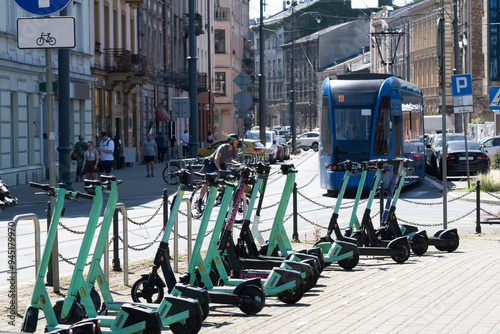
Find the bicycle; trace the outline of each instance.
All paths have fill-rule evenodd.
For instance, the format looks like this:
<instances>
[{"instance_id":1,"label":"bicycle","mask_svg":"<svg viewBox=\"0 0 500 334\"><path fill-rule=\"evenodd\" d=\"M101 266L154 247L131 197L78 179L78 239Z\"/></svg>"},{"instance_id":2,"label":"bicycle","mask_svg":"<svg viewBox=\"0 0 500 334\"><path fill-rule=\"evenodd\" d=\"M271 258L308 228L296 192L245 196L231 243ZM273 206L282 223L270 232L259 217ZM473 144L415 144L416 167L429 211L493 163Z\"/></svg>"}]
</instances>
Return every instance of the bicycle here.
<instances>
[{"instance_id":1,"label":"bicycle","mask_svg":"<svg viewBox=\"0 0 500 334\"><path fill-rule=\"evenodd\" d=\"M40 37L36 39L36 44L39 46L41 46L46 42L50 45L52 46L56 44L56 40L55 38L50 36L51 34L52 33L47 33L45 34L42 32Z\"/></svg>"},{"instance_id":2,"label":"bicycle","mask_svg":"<svg viewBox=\"0 0 500 334\"><path fill-rule=\"evenodd\" d=\"M176 173L182 169L188 169L192 176L194 172L202 172L204 169L204 157L196 157L198 158L177 159L173 159L167 162L165 167L162 173L163 178L166 183L171 185L175 185L179 183L179 179Z\"/></svg>"}]
</instances>

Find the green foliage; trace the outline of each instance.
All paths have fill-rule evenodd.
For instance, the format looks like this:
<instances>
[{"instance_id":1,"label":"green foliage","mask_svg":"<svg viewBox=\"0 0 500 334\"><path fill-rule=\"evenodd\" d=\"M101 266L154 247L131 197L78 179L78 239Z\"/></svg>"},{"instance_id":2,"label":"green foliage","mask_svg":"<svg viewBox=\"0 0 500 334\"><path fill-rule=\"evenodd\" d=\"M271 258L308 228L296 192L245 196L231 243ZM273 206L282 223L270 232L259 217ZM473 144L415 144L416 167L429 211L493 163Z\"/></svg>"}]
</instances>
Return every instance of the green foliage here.
<instances>
[{"instance_id":1,"label":"green foliage","mask_svg":"<svg viewBox=\"0 0 500 334\"><path fill-rule=\"evenodd\" d=\"M500 151L497 151L494 155L492 160L491 161L491 168L496 169L500 169Z\"/></svg>"},{"instance_id":2,"label":"green foliage","mask_svg":"<svg viewBox=\"0 0 500 334\"><path fill-rule=\"evenodd\" d=\"M498 179L498 174L494 174L490 172L486 174L480 174L478 175L478 179L480 182L480 186L482 191L492 192L496 192L500 191L500 183Z\"/></svg>"},{"instance_id":3,"label":"green foliage","mask_svg":"<svg viewBox=\"0 0 500 334\"><path fill-rule=\"evenodd\" d=\"M474 119L471 119L471 123L474 124L482 124L484 123L481 118L478 117Z\"/></svg>"}]
</instances>

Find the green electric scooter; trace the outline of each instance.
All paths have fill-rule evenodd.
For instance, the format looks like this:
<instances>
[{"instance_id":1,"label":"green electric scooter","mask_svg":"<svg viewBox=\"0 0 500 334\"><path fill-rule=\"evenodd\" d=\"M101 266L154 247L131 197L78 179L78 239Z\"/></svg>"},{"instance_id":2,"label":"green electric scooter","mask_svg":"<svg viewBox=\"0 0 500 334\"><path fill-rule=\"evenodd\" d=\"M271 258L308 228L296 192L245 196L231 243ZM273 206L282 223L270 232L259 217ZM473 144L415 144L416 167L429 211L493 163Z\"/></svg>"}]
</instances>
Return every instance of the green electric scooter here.
<instances>
[{"instance_id":1,"label":"green electric scooter","mask_svg":"<svg viewBox=\"0 0 500 334\"><path fill-rule=\"evenodd\" d=\"M219 286L215 286L211 278L211 263L207 263L203 258L201 254L201 250L205 235L217 194L219 183L224 181L219 180L216 173L209 173L205 174L195 173L195 175L201 176L210 188L201 220L198 234L193 249L187 272L187 273L180 277L179 281L186 284L202 286L207 288L212 303L235 305L243 312L247 314L256 314L260 312L265 305L265 294L262 288L262 282L260 278L251 279L241 283L237 287Z\"/></svg>"},{"instance_id":2,"label":"green electric scooter","mask_svg":"<svg viewBox=\"0 0 500 334\"><path fill-rule=\"evenodd\" d=\"M51 220L47 234L47 238L39 267L30 305L26 308L23 319L22 332L36 332L39 311L38 304L44 312L47 324L46 331L67 326L68 329L70 325L62 325L58 323L56 314L53 309L44 283L44 277L46 273L57 231L59 220L62 213L65 199L74 200L79 198L92 199L91 195L66 190L65 184L59 184L59 188L54 188L47 184L32 183L28 184L32 187L44 190L44 194L51 196L56 197L56 203L53 210ZM151 310L130 305L124 305L120 310L108 328L101 328L101 332L118 333L122 334L141 333L146 330L150 333L161 333L161 323L159 319L158 313ZM75 300L70 307L73 311L72 316L79 319L83 319L83 310Z\"/></svg>"}]
</instances>

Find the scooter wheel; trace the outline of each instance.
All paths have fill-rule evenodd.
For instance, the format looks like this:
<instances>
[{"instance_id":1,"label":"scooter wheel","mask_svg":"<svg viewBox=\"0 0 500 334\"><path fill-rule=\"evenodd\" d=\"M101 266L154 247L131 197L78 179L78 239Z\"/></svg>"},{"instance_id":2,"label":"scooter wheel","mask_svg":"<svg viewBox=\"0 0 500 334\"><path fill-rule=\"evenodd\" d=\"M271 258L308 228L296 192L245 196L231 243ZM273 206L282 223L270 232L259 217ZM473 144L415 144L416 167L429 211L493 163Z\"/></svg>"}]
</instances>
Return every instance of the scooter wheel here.
<instances>
[{"instance_id":1,"label":"scooter wheel","mask_svg":"<svg viewBox=\"0 0 500 334\"><path fill-rule=\"evenodd\" d=\"M354 254L353 257L346 259L345 259L338 261L338 265L342 268L348 270L350 270L357 266L357 265L359 262L359 254Z\"/></svg>"},{"instance_id":2,"label":"scooter wheel","mask_svg":"<svg viewBox=\"0 0 500 334\"><path fill-rule=\"evenodd\" d=\"M305 285L299 283L296 279L296 286L294 289L285 291L277 294L278 299L283 302L287 304L294 304L298 302L303 296L305 292Z\"/></svg>"},{"instance_id":3,"label":"scooter wheel","mask_svg":"<svg viewBox=\"0 0 500 334\"><path fill-rule=\"evenodd\" d=\"M243 300L238 306L243 313L250 315L257 314L262 310L265 305L265 296L262 290L255 286L245 286L238 294Z\"/></svg>"},{"instance_id":4,"label":"scooter wheel","mask_svg":"<svg viewBox=\"0 0 500 334\"><path fill-rule=\"evenodd\" d=\"M62 318L61 316L64 300L57 300L53 308L58 323L61 324L73 324L83 319L84 317L84 312L81 306L75 300L73 303L69 312L65 318Z\"/></svg>"},{"instance_id":5,"label":"scooter wheel","mask_svg":"<svg viewBox=\"0 0 500 334\"><path fill-rule=\"evenodd\" d=\"M419 255L419 256L425 254L428 248L428 243L426 239L423 235L415 235L411 240L411 248L414 254Z\"/></svg>"},{"instance_id":6,"label":"scooter wheel","mask_svg":"<svg viewBox=\"0 0 500 334\"><path fill-rule=\"evenodd\" d=\"M208 317L209 313L209 303L204 303L200 304L203 314L202 319L203 321Z\"/></svg>"},{"instance_id":7,"label":"scooter wheel","mask_svg":"<svg viewBox=\"0 0 500 334\"><path fill-rule=\"evenodd\" d=\"M154 303L159 304L163 300L164 294L163 287L160 286L156 280L154 280L153 285L149 290L144 290L147 285L148 279L146 278L141 278L135 282L131 289L131 297L134 302L149 303Z\"/></svg>"},{"instance_id":8,"label":"scooter wheel","mask_svg":"<svg viewBox=\"0 0 500 334\"><path fill-rule=\"evenodd\" d=\"M407 243L400 241L402 242L398 242L394 245L394 249L398 250L396 255L391 256L394 261L398 263L404 263L409 258L410 254L410 249Z\"/></svg>"},{"instance_id":9,"label":"scooter wheel","mask_svg":"<svg viewBox=\"0 0 500 334\"><path fill-rule=\"evenodd\" d=\"M267 251L269 246L268 244L264 244L259 250L259 254L262 255L267 256ZM271 256L279 256L276 248L272 251Z\"/></svg>"},{"instance_id":10,"label":"scooter wheel","mask_svg":"<svg viewBox=\"0 0 500 334\"><path fill-rule=\"evenodd\" d=\"M451 252L455 251L458 248L459 244L459 240L458 235L452 232L448 234L443 238L448 240L448 244L446 246L442 247L444 251Z\"/></svg>"},{"instance_id":11,"label":"scooter wheel","mask_svg":"<svg viewBox=\"0 0 500 334\"><path fill-rule=\"evenodd\" d=\"M193 315L195 316L191 316L187 319L185 321L174 323L169 326L171 331L175 334L194 334L199 332L201 328L203 320L202 321L202 316L198 315Z\"/></svg>"},{"instance_id":12,"label":"scooter wheel","mask_svg":"<svg viewBox=\"0 0 500 334\"><path fill-rule=\"evenodd\" d=\"M39 309L30 306L26 312L24 318L22 327L21 331L24 332L33 333L36 331L37 323L38 319Z\"/></svg>"},{"instance_id":13,"label":"scooter wheel","mask_svg":"<svg viewBox=\"0 0 500 334\"><path fill-rule=\"evenodd\" d=\"M101 299L99 293L95 290L94 286L90 291L89 294L94 306L95 311L99 311L99 310L101 306ZM83 304L81 301L81 297L80 294L77 294L76 300L81 306L84 311L85 315L87 315L87 313Z\"/></svg>"}]
</instances>

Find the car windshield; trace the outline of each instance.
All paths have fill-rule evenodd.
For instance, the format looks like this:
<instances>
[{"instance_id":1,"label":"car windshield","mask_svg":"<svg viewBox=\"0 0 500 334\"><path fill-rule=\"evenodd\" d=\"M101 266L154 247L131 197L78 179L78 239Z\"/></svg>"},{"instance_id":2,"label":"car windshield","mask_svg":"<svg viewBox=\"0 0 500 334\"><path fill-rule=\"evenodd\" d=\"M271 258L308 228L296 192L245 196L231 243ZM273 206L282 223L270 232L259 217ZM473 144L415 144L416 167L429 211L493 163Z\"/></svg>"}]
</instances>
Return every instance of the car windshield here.
<instances>
[{"instance_id":1,"label":"car windshield","mask_svg":"<svg viewBox=\"0 0 500 334\"><path fill-rule=\"evenodd\" d=\"M465 141L452 141L447 144L448 146L448 150L451 151L465 151ZM467 144L468 150L479 150L480 148L480 144L476 141L468 141Z\"/></svg>"},{"instance_id":2,"label":"car windshield","mask_svg":"<svg viewBox=\"0 0 500 334\"><path fill-rule=\"evenodd\" d=\"M259 132L255 131L247 131L245 134L245 138L247 139L258 140L260 139L260 135Z\"/></svg>"},{"instance_id":3,"label":"car windshield","mask_svg":"<svg viewBox=\"0 0 500 334\"><path fill-rule=\"evenodd\" d=\"M455 134L451 133L446 135L446 141L448 142L465 140L465 135L460 133ZM442 147L442 136L439 136L436 141L436 145L434 146L441 147Z\"/></svg>"}]
</instances>

